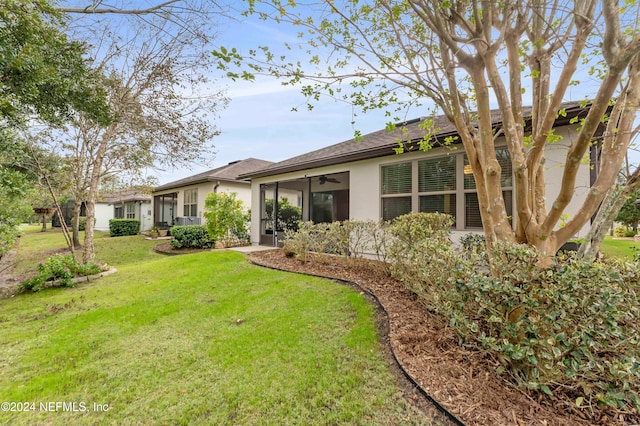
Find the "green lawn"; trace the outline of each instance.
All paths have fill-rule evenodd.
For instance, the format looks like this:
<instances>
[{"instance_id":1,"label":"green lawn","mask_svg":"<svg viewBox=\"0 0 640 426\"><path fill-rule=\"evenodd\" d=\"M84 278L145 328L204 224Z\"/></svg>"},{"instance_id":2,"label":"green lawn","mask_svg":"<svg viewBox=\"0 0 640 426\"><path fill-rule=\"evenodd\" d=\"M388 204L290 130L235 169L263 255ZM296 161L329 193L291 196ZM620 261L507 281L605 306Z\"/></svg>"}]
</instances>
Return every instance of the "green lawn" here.
<instances>
[{"instance_id":1,"label":"green lawn","mask_svg":"<svg viewBox=\"0 0 640 426\"><path fill-rule=\"evenodd\" d=\"M148 251L142 237L101 238L97 258L117 266L119 273L70 289L52 289L0 301L0 401L35 403L36 412L0 412L0 424L270 424L428 424L424 415L411 407L402 396L382 354L376 330L373 309L360 294L347 287L325 280L264 269L249 264L239 252L219 251L165 258ZM41 247L50 247L49 241L40 234L24 234L20 246L31 252L33 240Z\"/></svg>"},{"instance_id":2,"label":"green lawn","mask_svg":"<svg viewBox=\"0 0 640 426\"><path fill-rule=\"evenodd\" d=\"M153 251L153 247L158 244L159 240L146 240L144 236L140 235L124 237L111 238L108 232L102 232L96 231L94 235L96 255L96 261L109 264L117 268L127 265L131 265L150 260L163 258L164 256ZM22 236L19 243L19 247L14 274L18 276L37 269L38 262L48 257L46 253L65 248L66 244L64 236L60 229L49 229L45 232L40 232L40 226L24 227ZM84 243L84 232L80 232L80 242Z\"/></svg>"},{"instance_id":3,"label":"green lawn","mask_svg":"<svg viewBox=\"0 0 640 426\"><path fill-rule=\"evenodd\" d=\"M633 260L638 250L640 250L640 244L629 239L618 239L608 236L607 236L601 247L601 251L605 256L612 257L617 257L628 260Z\"/></svg>"}]
</instances>

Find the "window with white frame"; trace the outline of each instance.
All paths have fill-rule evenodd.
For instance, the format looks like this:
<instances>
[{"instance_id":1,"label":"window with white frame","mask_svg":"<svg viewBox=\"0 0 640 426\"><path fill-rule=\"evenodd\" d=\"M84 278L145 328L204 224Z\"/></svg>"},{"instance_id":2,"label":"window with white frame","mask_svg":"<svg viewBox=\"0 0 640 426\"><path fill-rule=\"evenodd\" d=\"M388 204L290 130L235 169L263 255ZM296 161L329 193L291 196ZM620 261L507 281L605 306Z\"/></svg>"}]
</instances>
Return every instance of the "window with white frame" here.
<instances>
[{"instance_id":1,"label":"window with white frame","mask_svg":"<svg viewBox=\"0 0 640 426\"><path fill-rule=\"evenodd\" d=\"M189 216L193 217L197 216L197 193L198 193L197 189L193 189L189 190L185 190L184 195L184 216Z\"/></svg>"},{"instance_id":2,"label":"window with white frame","mask_svg":"<svg viewBox=\"0 0 640 426\"><path fill-rule=\"evenodd\" d=\"M136 215L135 214L135 203L128 203L125 205L126 217L126 218L131 219L135 219Z\"/></svg>"},{"instance_id":3,"label":"window with white frame","mask_svg":"<svg viewBox=\"0 0 640 426\"><path fill-rule=\"evenodd\" d=\"M381 166L382 220L389 220L412 211L425 212L436 212L449 214L453 217L456 229L467 229L482 228L476 185L466 155L462 152L425 159L418 159L401 163ZM513 191L512 168L508 149L499 147L495 152L502 169L501 182L507 215L512 216Z\"/></svg>"}]
</instances>

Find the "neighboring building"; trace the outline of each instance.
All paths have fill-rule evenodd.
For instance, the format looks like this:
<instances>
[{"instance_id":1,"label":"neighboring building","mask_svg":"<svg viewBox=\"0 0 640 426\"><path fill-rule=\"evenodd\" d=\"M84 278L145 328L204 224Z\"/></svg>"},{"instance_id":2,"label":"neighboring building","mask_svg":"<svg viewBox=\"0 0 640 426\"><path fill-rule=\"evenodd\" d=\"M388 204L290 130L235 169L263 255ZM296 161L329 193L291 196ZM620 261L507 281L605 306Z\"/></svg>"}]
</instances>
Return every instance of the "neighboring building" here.
<instances>
[{"instance_id":1,"label":"neighboring building","mask_svg":"<svg viewBox=\"0 0 640 426\"><path fill-rule=\"evenodd\" d=\"M361 141L349 140L277 163L258 171L243 174L239 178L252 180L252 205L251 244L276 245L280 235L272 233L275 226L266 206L282 198L282 192L297 193L302 201L302 219L317 222L330 222L348 219L361 220L388 220L409 212L438 212L451 214L455 218L454 238L469 232L481 232L482 226L475 182L461 145L450 147L435 147L427 152L420 151L416 146L426 133L420 127L421 119L406 122L406 134L382 130L366 135ZM576 125L569 121L575 117L585 117L587 110L576 103L565 104L567 115L556 120L556 135L562 136L563 140L547 147L546 164L547 199L553 200L559 192L563 165L570 142L577 138ZM581 167L577 177L575 197L565 212L570 214L576 211L595 178L597 164L594 160L598 145L594 145L591 154L593 168L587 163ZM510 215L515 211L511 165L508 151L504 145L504 137L496 141L498 159L501 163L503 176L502 183L507 210ZM452 124L443 116L433 117L438 132L435 139L440 140L457 134ZM415 148L400 155L394 154L400 137ZM499 128L499 115L495 113L494 125Z\"/></svg>"},{"instance_id":2,"label":"neighboring building","mask_svg":"<svg viewBox=\"0 0 640 426\"><path fill-rule=\"evenodd\" d=\"M237 180L239 175L253 172L273 164L272 162L251 158L243 160L232 162L224 166L172 182L153 188L153 224L161 229L167 229L174 225L205 224L202 215L205 205L205 199L208 194L213 192L224 193L230 193L234 192L248 210L251 205L251 183L247 180Z\"/></svg>"},{"instance_id":3,"label":"neighboring building","mask_svg":"<svg viewBox=\"0 0 640 426\"><path fill-rule=\"evenodd\" d=\"M140 227L141 231L145 231L153 227L152 207L151 203L152 199L151 195L143 190L135 189L127 189L108 193L101 197L100 202L96 203L96 222L95 229L109 231L109 220L113 218L118 219L135 219L140 221Z\"/></svg>"},{"instance_id":4,"label":"neighboring building","mask_svg":"<svg viewBox=\"0 0 640 426\"><path fill-rule=\"evenodd\" d=\"M68 200L59 204L66 224L69 228L72 226L73 216L73 212L75 201L73 200ZM60 220L57 209L52 216L52 227L62 227ZM80 217L86 217L86 203L82 201L80 208Z\"/></svg>"},{"instance_id":5,"label":"neighboring building","mask_svg":"<svg viewBox=\"0 0 640 426\"><path fill-rule=\"evenodd\" d=\"M141 224L141 230L146 230L152 227L151 202L151 195L141 190L135 189L127 189L99 195L95 205L95 222L94 229L98 231L109 231L109 220L116 218L130 218L140 220ZM68 227L71 227L73 216L73 211L74 201L70 200L60 205ZM81 220L86 219L86 203L82 201L80 213ZM52 226L57 227L61 226L56 212L52 219Z\"/></svg>"}]
</instances>

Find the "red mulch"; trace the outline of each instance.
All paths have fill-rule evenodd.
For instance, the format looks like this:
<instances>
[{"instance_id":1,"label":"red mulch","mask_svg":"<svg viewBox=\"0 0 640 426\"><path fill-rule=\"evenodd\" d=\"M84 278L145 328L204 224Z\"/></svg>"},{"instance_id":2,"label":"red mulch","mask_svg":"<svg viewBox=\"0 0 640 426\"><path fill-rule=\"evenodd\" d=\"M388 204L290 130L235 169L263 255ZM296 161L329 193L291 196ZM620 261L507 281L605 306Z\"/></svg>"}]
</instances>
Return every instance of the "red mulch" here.
<instances>
[{"instance_id":1,"label":"red mulch","mask_svg":"<svg viewBox=\"0 0 640 426\"><path fill-rule=\"evenodd\" d=\"M617 425L630 424L629 419L618 419L599 410L583 409L544 397L538 400L511 386L495 374L496 366L477 352L460 346L454 332L437 316L429 312L419 303L414 294L404 288L402 284L377 271L374 262L352 262L350 267L346 268L343 259L332 257L310 257L310 261L305 264L296 259L285 257L281 249L251 253L249 258L256 263L274 268L340 279L353 282L376 295L388 314L390 326L388 341L402 366L430 396L467 425L563 425Z\"/></svg>"}]
</instances>

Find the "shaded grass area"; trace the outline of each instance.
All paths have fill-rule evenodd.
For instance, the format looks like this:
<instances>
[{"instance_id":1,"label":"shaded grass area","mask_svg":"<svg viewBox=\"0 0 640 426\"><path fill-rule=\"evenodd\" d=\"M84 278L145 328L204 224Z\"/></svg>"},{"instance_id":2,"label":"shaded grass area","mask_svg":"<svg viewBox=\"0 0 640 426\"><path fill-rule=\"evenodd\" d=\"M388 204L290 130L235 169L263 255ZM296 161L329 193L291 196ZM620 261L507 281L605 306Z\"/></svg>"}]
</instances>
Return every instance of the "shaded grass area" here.
<instances>
[{"instance_id":1,"label":"shaded grass area","mask_svg":"<svg viewBox=\"0 0 640 426\"><path fill-rule=\"evenodd\" d=\"M609 236L606 236L601 246L601 252L608 257L615 257L627 260L633 260L640 249L640 244L632 240L634 239L620 239Z\"/></svg>"},{"instance_id":2,"label":"shaded grass area","mask_svg":"<svg viewBox=\"0 0 640 426\"><path fill-rule=\"evenodd\" d=\"M363 297L351 289L326 280L268 270L248 264L242 255L234 252L218 251L145 261L121 266L118 274L70 289L53 289L0 301L0 401L31 401L37 404L55 401L85 403L87 412L0 412L0 423L7 424L269 424L426 424L425 416L411 407L400 394L395 377L389 371L378 343L373 310ZM93 403L110 406L107 412L95 412Z\"/></svg>"}]
</instances>

